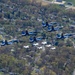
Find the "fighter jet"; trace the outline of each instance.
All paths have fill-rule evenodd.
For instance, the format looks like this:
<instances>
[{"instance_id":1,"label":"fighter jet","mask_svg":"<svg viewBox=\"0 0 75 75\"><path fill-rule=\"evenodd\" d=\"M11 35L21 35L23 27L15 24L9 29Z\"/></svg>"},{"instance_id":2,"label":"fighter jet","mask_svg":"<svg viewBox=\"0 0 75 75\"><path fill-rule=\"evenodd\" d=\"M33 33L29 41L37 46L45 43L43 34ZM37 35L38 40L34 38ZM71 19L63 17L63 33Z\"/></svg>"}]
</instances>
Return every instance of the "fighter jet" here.
<instances>
[{"instance_id":1,"label":"fighter jet","mask_svg":"<svg viewBox=\"0 0 75 75\"><path fill-rule=\"evenodd\" d=\"M30 37L29 42L31 43L40 41L44 38L42 37L37 37L33 36L35 37Z\"/></svg>"},{"instance_id":2,"label":"fighter jet","mask_svg":"<svg viewBox=\"0 0 75 75\"><path fill-rule=\"evenodd\" d=\"M36 35L38 33L35 31L28 32L28 30L24 31L22 31L22 36L32 35Z\"/></svg>"},{"instance_id":3,"label":"fighter jet","mask_svg":"<svg viewBox=\"0 0 75 75\"><path fill-rule=\"evenodd\" d=\"M57 34L56 37L57 39L61 39L68 38L73 35L69 33L63 34L62 32L61 34Z\"/></svg>"}]
</instances>

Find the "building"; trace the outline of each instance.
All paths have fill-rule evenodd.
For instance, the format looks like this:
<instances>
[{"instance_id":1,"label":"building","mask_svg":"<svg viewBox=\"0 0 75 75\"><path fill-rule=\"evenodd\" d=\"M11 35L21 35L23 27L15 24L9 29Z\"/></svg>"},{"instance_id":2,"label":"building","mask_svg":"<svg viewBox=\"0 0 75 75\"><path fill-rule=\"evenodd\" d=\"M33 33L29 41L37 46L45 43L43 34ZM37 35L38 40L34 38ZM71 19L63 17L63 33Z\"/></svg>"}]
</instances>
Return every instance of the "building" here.
<instances>
[{"instance_id":1,"label":"building","mask_svg":"<svg viewBox=\"0 0 75 75\"><path fill-rule=\"evenodd\" d=\"M62 2L62 0L56 0L56 2Z\"/></svg>"}]
</instances>

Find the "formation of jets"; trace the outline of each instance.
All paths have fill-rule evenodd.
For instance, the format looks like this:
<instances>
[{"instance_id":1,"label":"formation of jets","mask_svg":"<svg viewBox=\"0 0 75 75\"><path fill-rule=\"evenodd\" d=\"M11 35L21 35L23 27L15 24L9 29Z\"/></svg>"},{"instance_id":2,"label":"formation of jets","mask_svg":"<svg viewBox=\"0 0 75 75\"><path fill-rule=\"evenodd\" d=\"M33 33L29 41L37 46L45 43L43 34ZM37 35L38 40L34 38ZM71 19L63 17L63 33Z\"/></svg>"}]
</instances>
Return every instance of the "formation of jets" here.
<instances>
[{"instance_id":1,"label":"formation of jets","mask_svg":"<svg viewBox=\"0 0 75 75\"><path fill-rule=\"evenodd\" d=\"M52 22L50 23L46 22L46 24L43 20L42 25L42 27L47 27L47 31L52 32L53 31L57 31L61 29L63 27L59 26L58 25L60 25L56 22ZM54 27L54 25L56 25L58 26Z\"/></svg>"},{"instance_id":2,"label":"formation of jets","mask_svg":"<svg viewBox=\"0 0 75 75\"><path fill-rule=\"evenodd\" d=\"M58 31L64 27L62 26L58 26L60 25L56 22L50 22L52 23L44 22L43 20L42 25L42 27L47 27L47 31L50 32L54 31ZM56 37L58 39L63 39L68 38L74 34L67 33L63 34L62 32L61 34L57 34ZM53 25L58 25L56 26Z\"/></svg>"},{"instance_id":3,"label":"formation of jets","mask_svg":"<svg viewBox=\"0 0 75 75\"><path fill-rule=\"evenodd\" d=\"M30 31L26 29L25 31L22 31L21 36L29 36L30 37L29 40L30 43L38 42L43 40L44 39L45 41L46 38L46 33L43 32L43 36L40 31L39 34L41 34L41 37L38 36L38 32L36 30L32 31ZM45 27L47 28L46 32L51 32L58 31L64 27L62 26L58 26L60 25L56 22L49 22L51 23L45 22L43 20L42 24L42 28L46 28ZM10 40L6 41L8 40L1 41L0 46L11 45L15 43L16 42L17 43L21 40L15 39L11 39L13 40ZM54 38L59 39L63 39L68 38L73 35L69 33L62 34L64 33L60 33L55 35L57 36ZM57 44L56 41L55 44ZM43 42L45 43L47 42Z\"/></svg>"},{"instance_id":4,"label":"formation of jets","mask_svg":"<svg viewBox=\"0 0 75 75\"><path fill-rule=\"evenodd\" d=\"M37 37L37 35L36 37L37 33L38 32L34 31L29 32L27 29L26 31L22 31L22 36L26 36L29 35L30 36L29 41L31 43L40 41L44 39L45 39L46 36L41 35L43 36L41 37ZM58 26L60 25L56 22L49 22L51 23L45 22L43 20L42 25L42 27L47 27L47 31L49 32L58 31L64 27L62 26ZM69 33L63 34L62 32L61 34L57 34L56 37L56 39L63 39L68 38L73 35ZM55 26L54 27L54 25L55 25Z\"/></svg>"}]
</instances>

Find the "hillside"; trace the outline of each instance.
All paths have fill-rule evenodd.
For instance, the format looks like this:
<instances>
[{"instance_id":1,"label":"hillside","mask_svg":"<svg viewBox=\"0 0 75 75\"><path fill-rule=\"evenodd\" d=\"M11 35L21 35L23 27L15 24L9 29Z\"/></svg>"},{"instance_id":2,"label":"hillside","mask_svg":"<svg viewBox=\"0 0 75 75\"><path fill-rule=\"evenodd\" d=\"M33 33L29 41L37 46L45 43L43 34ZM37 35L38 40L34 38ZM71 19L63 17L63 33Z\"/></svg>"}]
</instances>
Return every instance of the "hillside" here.
<instances>
[{"instance_id":1,"label":"hillside","mask_svg":"<svg viewBox=\"0 0 75 75\"><path fill-rule=\"evenodd\" d=\"M30 0L1 0L0 3L0 75L72 75L73 72L75 68L75 10L66 9L65 7L55 4L51 4L44 6L43 7L41 2L40 4L40 0L37 2L34 0L30 2Z\"/></svg>"}]
</instances>

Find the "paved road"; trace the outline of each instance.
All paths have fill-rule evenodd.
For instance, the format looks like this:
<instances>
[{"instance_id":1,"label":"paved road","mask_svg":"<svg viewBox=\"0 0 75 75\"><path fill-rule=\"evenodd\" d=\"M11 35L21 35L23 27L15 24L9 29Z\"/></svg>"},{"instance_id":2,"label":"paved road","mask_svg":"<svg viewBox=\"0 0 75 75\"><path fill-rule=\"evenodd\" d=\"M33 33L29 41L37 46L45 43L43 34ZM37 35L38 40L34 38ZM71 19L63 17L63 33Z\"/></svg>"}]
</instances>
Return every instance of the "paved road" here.
<instances>
[{"instance_id":1,"label":"paved road","mask_svg":"<svg viewBox=\"0 0 75 75\"><path fill-rule=\"evenodd\" d=\"M43 0L42 1L47 3L50 4L64 4L65 2L66 1L60 2L55 2L55 0L54 0L51 2L52 1ZM73 6L65 5L66 9L75 9L75 6Z\"/></svg>"}]
</instances>

